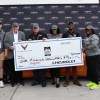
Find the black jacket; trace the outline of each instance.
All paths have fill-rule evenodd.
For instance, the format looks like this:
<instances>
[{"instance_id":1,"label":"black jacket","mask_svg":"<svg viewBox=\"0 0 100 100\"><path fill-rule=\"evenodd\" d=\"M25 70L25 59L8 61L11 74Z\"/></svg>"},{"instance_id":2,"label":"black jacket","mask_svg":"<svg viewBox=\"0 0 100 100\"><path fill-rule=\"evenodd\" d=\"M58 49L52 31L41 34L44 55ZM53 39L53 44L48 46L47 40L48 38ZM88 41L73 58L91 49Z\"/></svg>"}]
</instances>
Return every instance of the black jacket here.
<instances>
[{"instance_id":1,"label":"black jacket","mask_svg":"<svg viewBox=\"0 0 100 100\"><path fill-rule=\"evenodd\" d=\"M35 35L33 32L28 38L28 39L37 40L42 40L43 38L47 38L47 34L44 33L40 31Z\"/></svg>"},{"instance_id":2,"label":"black jacket","mask_svg":"<svg viewBox=\"0 0 100 100\"><path fill-rule=\"evenodd\" d=\"M78 33L74 31L71 33L70 31L66 31L62 36L62 38L68 38L70 34L71 35L73 36L71 37L80 37L79 33Z\"/></svg>"}]
</instances>

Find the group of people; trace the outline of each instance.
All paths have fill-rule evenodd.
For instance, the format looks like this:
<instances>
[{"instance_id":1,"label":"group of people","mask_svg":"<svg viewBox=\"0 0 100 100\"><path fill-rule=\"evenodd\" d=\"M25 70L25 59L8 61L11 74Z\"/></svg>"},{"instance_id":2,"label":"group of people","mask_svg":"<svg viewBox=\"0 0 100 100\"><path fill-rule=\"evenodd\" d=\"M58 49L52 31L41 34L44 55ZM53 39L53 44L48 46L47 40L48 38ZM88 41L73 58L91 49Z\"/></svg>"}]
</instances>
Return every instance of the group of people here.
<instances>
[{"instance_id":1,"label":"group of people","mask_svg":"<svg viewBox=\"0 0 100 100\"><path fill-rule=\"evenodd\" d=\"M75 32L74 27L74 23L72 22L68 22L67 27L67 31L63 34L61 34L60 29L57 25L52 25L49 32L50 32L49 34L45 34L45 33L41 31L38 23L33 24L32 34L27 38L29 39L25 39L25 33L21 31L19 31L19 24L15 22L12 25L12 30L6 33L3 30L3 24L1 20L0 22L0 87L4 87L3 78L3 66L4 54L4 50L5 48L8 49L8 63L10 64L9 71L10 69L10 74L11 86L13 87L17 84L25 85L24 84L22 76L22 72L20 71L15 71L14 68L14 56L13 52L15 48L14 49L13 42L30 41L39 40L52 39L65 38L80 37L79 33ZM83 49L82 49L86 54L87 72L87 77L88 77L90 81L86 86L88 86L92 89L95 89L100 88L99 82L99 78L98 67L100 67L99 65L100 55L99 42L99 38L95 33L92 25L88 25L87 27L86 25L85 32L86 37L87 38L83 39ZM41 87L46 87L46 69L35 69L37 70L33 70L34 76L34 80L32 84L30 85L34 86L40 84L43 86ZM60 68L50 68L50 72L51 74L52 80L51 84L56 86L56 88L59 88L60 86ZM77 76L77 66L73 66L72 68L73 78L73 84L80 86L82 86L82 84L78 81ZM67 87L69 85L70 71L70 67L66 67L66 80L63 85L65 87Z\"/></svg>"}]
</instances>

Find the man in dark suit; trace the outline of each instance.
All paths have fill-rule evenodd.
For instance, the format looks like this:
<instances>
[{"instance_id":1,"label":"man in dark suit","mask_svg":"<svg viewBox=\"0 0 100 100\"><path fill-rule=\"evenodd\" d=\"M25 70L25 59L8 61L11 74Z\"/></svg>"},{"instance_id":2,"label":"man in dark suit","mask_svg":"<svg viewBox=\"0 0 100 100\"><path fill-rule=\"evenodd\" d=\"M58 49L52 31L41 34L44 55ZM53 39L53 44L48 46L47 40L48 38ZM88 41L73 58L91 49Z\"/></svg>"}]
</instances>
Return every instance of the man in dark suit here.
<instances>
[{"instance_id":1,"label":"man in dark suit","mask_svg":"<svg viewBox=\"0 0 100 100\"><path fill-rule=\"evenodd\" d=\"M12 24L12 28L11 31L6 33L4 41L5 48L9 49L8 50L8 58L9 62L8 60L10 67L9 66L10 72L10 76L11 82L11 86L14 87L14 85L18 83L22 85L24 85L22 78L22 72L20 71L15 71L14 62L14 56L13 52L15 48L14 49L13 42L20 42L25 40L25 34L23 32L19 31L19 24L15 22Z\"/></svg>"},{"instance_id":2,"label":"man in dark suit","mask_svg":"<svg viewBox=\"0 0 100 100\"><path fill-rule=\"evenodd\" d=\"M74 23L73 22L69 22L68 25L68 31L67 31L63 34L62 38L66 38L79 37L80 36L79 33L75 32L74 29ZM77 79L77 67L75 66L72 67L73 79L73 83L79 86L82 86ZM69 84L70 71L70 67L66 67L66 80L64 84L62 85L65 87L67 87Z\"/></svg>"}]
</instances>

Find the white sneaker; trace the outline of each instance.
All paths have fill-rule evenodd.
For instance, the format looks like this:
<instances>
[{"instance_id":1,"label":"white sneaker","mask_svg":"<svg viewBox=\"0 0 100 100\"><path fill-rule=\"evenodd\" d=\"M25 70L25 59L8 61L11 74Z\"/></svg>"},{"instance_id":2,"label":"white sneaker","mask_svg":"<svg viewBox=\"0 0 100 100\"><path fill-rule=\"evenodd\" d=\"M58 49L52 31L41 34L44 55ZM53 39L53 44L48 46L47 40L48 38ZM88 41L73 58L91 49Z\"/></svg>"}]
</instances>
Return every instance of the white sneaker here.
<instances>
[{"instance_id":1,"label":"white sneaker","mask_svg":"<svg viewBox=\"0 0 100 100\"><path fill-rule=\"evenodd\" d=\"M4 85L3 81L0 81L0 88L3 88L4 86Z\"/></svg>"}]
</instances>

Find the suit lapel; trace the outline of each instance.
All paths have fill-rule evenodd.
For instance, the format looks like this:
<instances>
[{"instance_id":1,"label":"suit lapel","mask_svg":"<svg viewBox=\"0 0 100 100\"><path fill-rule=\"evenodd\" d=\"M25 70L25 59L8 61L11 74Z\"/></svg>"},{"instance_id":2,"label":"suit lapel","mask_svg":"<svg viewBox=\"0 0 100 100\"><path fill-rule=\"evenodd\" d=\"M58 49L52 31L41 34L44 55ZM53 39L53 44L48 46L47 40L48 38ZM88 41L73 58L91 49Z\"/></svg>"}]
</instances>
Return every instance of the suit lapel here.
<instances>
[{"instance_id":1,"label":"suit lapel","mask_svg":"<svg viewBox=\"0 0 100 100\"><path fill-rule=\"evenodd\" d=\"M10 35L12 41L14 42L14 33L12 31Z\"/></svg>"}]
</instances>

